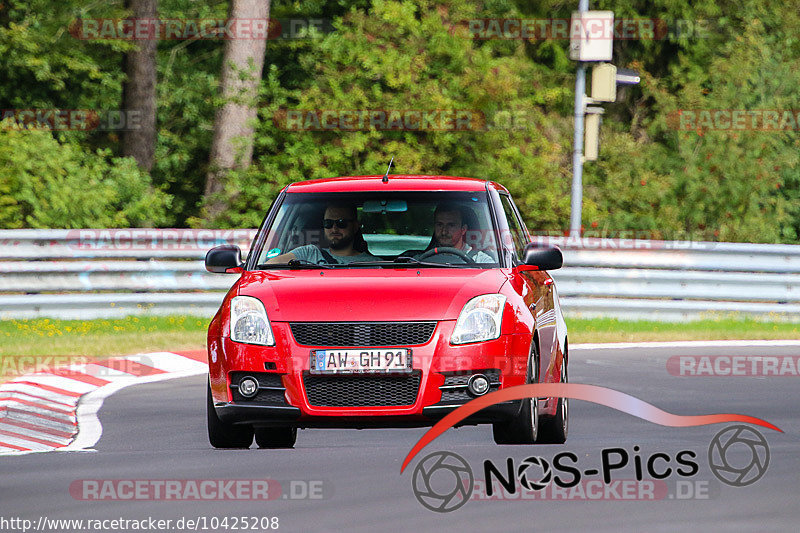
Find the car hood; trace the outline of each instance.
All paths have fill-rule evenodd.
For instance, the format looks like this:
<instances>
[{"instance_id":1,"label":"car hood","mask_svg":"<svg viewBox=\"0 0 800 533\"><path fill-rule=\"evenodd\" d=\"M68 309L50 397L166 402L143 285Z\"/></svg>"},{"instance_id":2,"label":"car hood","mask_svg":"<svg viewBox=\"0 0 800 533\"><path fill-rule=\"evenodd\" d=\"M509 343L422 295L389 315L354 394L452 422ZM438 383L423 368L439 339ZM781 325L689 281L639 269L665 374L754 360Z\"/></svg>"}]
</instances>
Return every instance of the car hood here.
<instances>
[{"instance_id":1,"label":"car hood","mask_svg":"<svg viewBox=\"0 0 800 533\"><path fill-rule=\"evenodd\" d=\"M270 320L277 322L315 321L401 321L424 320L455 320L466 302L476 295L497 293L507 278L501 269L412 268L408 269L354 269L249 271L244 273L239 283L238 294L259 298L264 304Z\"/></svg>"}]
</instances>

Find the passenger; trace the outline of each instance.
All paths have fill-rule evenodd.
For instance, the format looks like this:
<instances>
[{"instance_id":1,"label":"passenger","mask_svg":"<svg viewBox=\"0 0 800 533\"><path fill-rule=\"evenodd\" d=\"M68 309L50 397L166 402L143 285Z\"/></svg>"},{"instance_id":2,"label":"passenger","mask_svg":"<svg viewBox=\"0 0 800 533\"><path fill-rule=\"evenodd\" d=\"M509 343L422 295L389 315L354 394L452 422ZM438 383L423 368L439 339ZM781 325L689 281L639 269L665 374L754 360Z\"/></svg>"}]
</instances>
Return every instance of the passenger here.
<instances>
[{"instance_id":1,"label":"passenger","mask_svg":"<svg viewBox=\"0 0 800 533\"><path fill-rule=\"evenodd\" d=\"M443 203L438 205L434 212L434 235L428 250L437 247L450 247L460 250L477 263L491 263L496 262L491 256L482 251L473 248L465 242L465 238L468 228L463 208L456 204L448 203Z\"/></svg>"}]
</instances>

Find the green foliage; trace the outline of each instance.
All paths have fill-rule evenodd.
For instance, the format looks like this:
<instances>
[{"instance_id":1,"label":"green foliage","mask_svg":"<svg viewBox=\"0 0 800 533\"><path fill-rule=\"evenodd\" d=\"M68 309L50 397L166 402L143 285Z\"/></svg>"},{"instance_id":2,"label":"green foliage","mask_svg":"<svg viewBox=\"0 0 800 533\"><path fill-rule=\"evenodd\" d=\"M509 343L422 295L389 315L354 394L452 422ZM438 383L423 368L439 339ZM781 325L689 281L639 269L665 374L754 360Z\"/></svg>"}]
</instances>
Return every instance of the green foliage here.
<instances>
[{"instance_id":1,"label":"green foliage","mask_svg":"<svg viewBox=\"0 0 800 533\"><path fill-rule=\"evenodd\" d=\"M218 93L218 81L222 64L223 42L218 40L176 40L159 42L157 54L158 79L157 94L157 122L159 127L154 168L152 172L154 182L164 187L166 192L174 197L169 226L184 226L187 218L197 214L202 197L213 131L216 98ZM159 0L159 17L166 19L225 19L227 15L227 2L204 3L193 0Z\"/></svg>"},{"instance_id":2,"label":"green foliage","mask_svg":"<svg viewBox=\"0 0 800 533\"><path fill-rule=\"evenodd\" d=\"M288 66L309 73L297 89L281 86L282 71L274 65L266 75L260 119L257 130L255 168L230 180L229 195L234 206L218 224L229 225L260 221L265 211L243 214L239 207L268 205L276 190L293 181L340 175L382 174L390 157L394 157L396 174L450 174L499 180L510 188L531 220L544 227L556 225L569 207L561 150L553 141L559 129L543 111L530 105L530 99L539 95L530 83L545 77L543 70L525 57L522 43L489 41L477 47L466 35L451 28L455 23L481 15L474 5L374 0L371 11L353 10L336 22L336 29L299 55L300 64ZM286 129L280 113L284 110L368 110L407 111L465 110L475 118L463 132L445 128L420 131L393 131L371 128L322 131L294 131ZM495 16L507 16L506 6L499 6Z\"/></svg>"},{"instance_id":3,"label":"green foliage","mask_svg":"<svg viewBox=\"0 0 800 533\"><path fill-rule=\"evenodd\" d=\"M707 13L730 13L714 19L707 38L687 41L681 45L684 50L672 64L672 75L660 80L648 74L642 90L650 108L642 120L641 145L668 185L651 195L659 205L670 203L672 216L661 209L657 218L661 227L721 240L767 242L792 242L798 239L798 136L800 129L792 131L680 130L676 113L680 110L792 110L800 97L800 75L793 63L800 49L796 37L800 19L795 11L768 9L766 4L758 0L749 0L733 6L717 1L717 10L706 6L691 14L701 19ZM650 156L653 145L665 148L660 156Z\"/></svg>"},{"instance_id":4,"label":"green foliage","mask_svg":"<svg viewBox=\"0 0 800 533\"><path fill-rule=\"evenodd\" d=\"M108 151L89 152L74 144L60 143L47 131L21 131L0 128L0 228L81 228L132 227L164 223L169 200L161 191L152 188L149 176L140 170L131 158L111 158Z\"/></svg>"},{"instance_id":5,"label":"green foliage","mask_svg":"<svg viewBox=\"0 0 800 533\"><path fill-rule=\"evenodd\" d=\"M95 2L89 5L83 0L4 0L0 13L0 71L4 72L0 87L0 100L6 108L115 109L119 107L122 78L120 51L131 49L134 45L129 42L111 40L103 41L89 41L76 38L77 32L69 30L78 18L122 17L121 2Z\"/></svg>"},{"instance_id":6,"label":"green foliage","mask_svg":"<svg viewBox=\"0 0 800 533\"><path fill-rule=\"evenodd\" d=\"M471 176L497 180L511 189L531 230L564 230L568 224L572 141L572 111L575 63L569 59L567 40L472 40L464 30L465 20L497 18L569 18L577 3L560 1L470 0L299 0L273 3L271 17L332 20L334 32L300 39L275 39L268 41L252 167L228 175L224 197L230 207L218 221L201 220L204 185L217 106L223 40L163 41L158 44L158 136L155 165L148 179L129 162L113 158L121 152L115 132L61 132L58 141L42 133L0 132L0 152L7 164L0 182L0 227L103 225L127 224L258 226L280 188L293 181L341 175L382 174L393 155L396 172ZM800 235L800 131L681 131L676 125L677 111L705 109L792 110L800 99L800 75L795 62L800 53L800 16L796 10L760 0L596 0L591 8L614 10L618 19L655 20L669 31L655 39L616 40L613 63L641 71L642 85L620 89L618 103L604 105L600 160L584 165L584 228L608 232L642 229L654 237L796 243ZM125 17L123 2L6 0L0 12L0 108L116 109L120 103L123 53L136 46L135 42L78 40L67 31L74 18ZM469 110L479 117L466 131L383 131L372 129L292 132L281 125L280 116L287 110ZM170 19L227 17L227 1L159 0L159 16ZM81 185L87 168L99 183L116 183L117 197ZM89 194L98 196L90 202L74 200ZM50 185L31 186L39 178Z\"/></svg>"}]
</instances>

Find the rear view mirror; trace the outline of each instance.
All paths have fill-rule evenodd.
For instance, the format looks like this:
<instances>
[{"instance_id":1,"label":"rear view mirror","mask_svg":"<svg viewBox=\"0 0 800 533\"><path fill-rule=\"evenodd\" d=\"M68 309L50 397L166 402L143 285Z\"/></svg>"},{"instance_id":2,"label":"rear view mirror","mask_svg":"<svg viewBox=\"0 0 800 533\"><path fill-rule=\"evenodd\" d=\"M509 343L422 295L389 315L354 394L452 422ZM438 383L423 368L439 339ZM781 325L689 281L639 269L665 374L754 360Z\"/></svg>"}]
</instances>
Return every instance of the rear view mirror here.
<instances>
[{"instance_id":1,"label":"rear view mirror","mask_svg":"<svg viewBox=\"0 0 800 533\"><path fill-rule=\"evenodd\" d=\"M542 248L530 243L525 250L525 255L523 263L528 266L535 267L539 270L552 270L561 268L563 264L563 256L561 250L556 247L550 247Z\"/></svg>"},{"instance_id":2,"label":"rear view mirror","mask_svg":"<svg viewBox=\"0 0 800 533\"><path fill-rule=\"evenodd\" d=\"M235 245L222 245L213 248L208 251L205 260L205 266L207 271L214 273L224 273L237 272L229 269L241 269L243 263L240 248Z\"/></svg>"},{"instance_id":3,"label":"rear view mirror","mask_svg":"<svg viewBox=\"0 0 800 533\"><path fill-rule=\"evenodd\" d=\"M367 213L380 213L384 214L388 212L405 212L408 208L406 200L369 200L364 202L362 209L362 212Z\"/></svg>"}]
</instances>

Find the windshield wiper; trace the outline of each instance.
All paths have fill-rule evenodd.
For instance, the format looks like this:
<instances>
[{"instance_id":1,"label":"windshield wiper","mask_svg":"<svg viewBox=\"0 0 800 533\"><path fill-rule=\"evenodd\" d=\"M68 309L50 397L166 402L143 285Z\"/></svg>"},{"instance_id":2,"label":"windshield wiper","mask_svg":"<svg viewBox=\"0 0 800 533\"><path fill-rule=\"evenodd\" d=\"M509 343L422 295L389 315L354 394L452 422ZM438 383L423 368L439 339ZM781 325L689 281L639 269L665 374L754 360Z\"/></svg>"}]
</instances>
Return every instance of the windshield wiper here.
<instances>
[{"instance_id":1,"label":"windshield wiper","mask_svg":"<svg viewBox=\"0 0 800 533\"><path fill-rule=\"evenodd\" d=\"M441 266L455 268L460 268L466 265L466 263L462 264L443 263L439 263L426 261L422 261L414 257L408 256L399 256L392 261L395 263L410 263L427 266Z\"/></svg>"},{"instance_id":2,"label":"windshield wiper","mask_svg":"<svg viewBox=\"0 0 800 533\"><path fill-rule=\"evenodd\" d=\"M418 265L436 267L457 268L460 266L446 263L442 263L424 262L412 257L402 256L403 257L398 257L393 260L360 261L339 265L344 267L351 266L371 266L394 265L409 263L413 263L414 265Z\"/></svg>"},{"instance_id":3,"label":"windshield wiper","mask_svg":"<svg viewBox=\"0 0 800 533\"><path fill-rule=\"evenodd\" d=\"M286 265L293 269L308 268L314 268L312 269L321 268L329 269L334 268L334 265L324 264L318 264L307 260L297 259L291 259Z\"/></svg>"}]
</instances>

